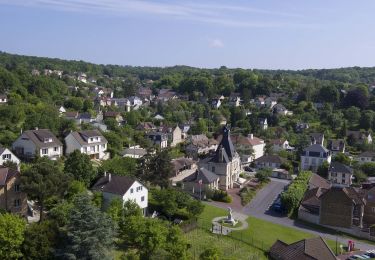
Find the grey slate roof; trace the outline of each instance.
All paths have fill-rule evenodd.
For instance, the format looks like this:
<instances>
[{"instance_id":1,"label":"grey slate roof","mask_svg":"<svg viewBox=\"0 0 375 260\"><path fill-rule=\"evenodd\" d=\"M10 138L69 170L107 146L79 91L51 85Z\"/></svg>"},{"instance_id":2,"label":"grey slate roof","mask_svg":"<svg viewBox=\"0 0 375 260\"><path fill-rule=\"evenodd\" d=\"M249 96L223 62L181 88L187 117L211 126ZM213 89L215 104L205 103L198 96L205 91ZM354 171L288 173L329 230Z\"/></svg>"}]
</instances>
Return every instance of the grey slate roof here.
<instances>
[{"instance_id":1,"label":"grey slate roof","mask_svg":"<svg viewBox=\"0 0 375 260\"><path fill-rule=\"evenodd\" d=\"M50 130L46 129L39 129L37 130L28 130L23 133L25 135L39 148L50 147L61 146L63 145L60 141ZM52 140L52 142L44 142L45 137L46 138L51 138Z\"/></svg>"},{"instance_id":2,"label":"grey slate roof","mask_svg":"<svg viewBox=\"0 0 375 260\"><path fill-rule=\"evenodd\" d=\"M109 180L109 174L106 176L101 177L94 185L93 184L92 190L110 193L123 196L133 184L136 180L134 178L127 176L120 176L111 174L110 181Z\"/></svg>"},{"instance_id":3,"label":"grey slate roof","mask_svg":"<svg viewBox=\"0 0 375 260\"><path fill-rule=\"evenodd\" d=\"M202 180L202 183L205 184L209 184L219 179L219 176L212 172L202 167L203 168L198 169L196 172L191 175L187 177L182 181L187 182L199 182L199 180Z\"/></svg>"},{"instance_id":4,"label":"grey slate roof","mask_svg":"<svg viewBox=\"0 0 375 260\"><path fill-rule=\"evenodd\" d=\"M224 126L222 132L222 138L214 156L211 161L220 163L223 162L228 162L232 160L235 157L236 153L234 146L230 137L230 131L227 126Z\"/></svg>"},{"instance_id":5,"label":"grey slate roof","mask_svg":"<svg viewBox=\"0 0 375 260\"><path fill-rule=\"evenodd\" d=\"M264 155L255 160L256 163L263 163L261 162L270 163L278 163L282 164L283 163L283 159L279 156L275 155Z\"/></svg>"},{"instance_id":6,"label":"grey slate roof","mask_svg":"<svg viewBox=\"0 0 375 260\"><path fill-rule=\"evenodd\" d=\"M339 173L352 174L353 172L352 168L339 162L333 161L330 166L329 171L335 173Z\"/></svg>"},{"instance_id":7,"label":"grey slate roof","mask_svg":"<svg viewBox=\"0 0 375 260\"><path fill-rule=\"evenodd\" d=\"M103 144L107 143L107 141L105 137L97 130L87 130L85 131L73 132L71 133L76 140L77 140L80 145L88 145L88 138L93 137L100 137L102 141L93 143L94 144Z\"/></svg>"},{"instance_id":8,"label":"grey slate roof","mask_svg":"<svg viewBox=\"0 0 375 260\"><path fill-rule=\"evenodd\" d=\"M311 152L321 152L325 153L329 152L325 147L319 144L315 144L311 145L303 150L306 152L306 151Z\"/></svg>"}]
</instances>

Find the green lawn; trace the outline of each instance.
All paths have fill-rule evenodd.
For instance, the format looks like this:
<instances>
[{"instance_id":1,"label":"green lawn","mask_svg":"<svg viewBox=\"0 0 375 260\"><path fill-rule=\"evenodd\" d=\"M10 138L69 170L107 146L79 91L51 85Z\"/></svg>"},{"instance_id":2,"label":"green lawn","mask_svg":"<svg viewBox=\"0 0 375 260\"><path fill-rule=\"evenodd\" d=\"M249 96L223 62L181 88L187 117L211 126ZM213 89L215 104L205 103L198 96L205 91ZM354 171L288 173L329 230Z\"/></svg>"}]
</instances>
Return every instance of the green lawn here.
<instances>
[{"instance_id":1,"label":"green lawn","mask_svg":"<svg viewBox=\"0 0 375 260\"><path fill-rule=\"evenodd\" d=\"M264 251L267 251L277 239L281 240L287 243L291 243L306 238L315 237L312 234L295 229L259 219L250 216L247 220L249 227L248 229L239 231L234 231L230 233L230 237L237 239ZM207 205L205 205L205 209L201 216L202 220L201 219L200 226L204 228L210 228L209 220L215 218L213 217L222 216L226 214L226 210ZM335 246L335 241L330 240L325 240L334 252Z\"/></svg>"},{"instance_id":2,"label":"green lawn","mask_svg":"<svg viewBox=\"0 0 375 260\"><path fill-rule=\"evenodd\" d=\"M199 259L199 256L206 248L214 246L220 250L223 257L233 259L267 259L263 251L250 246L245 243L236 240L225 236L212 234L208 231L201 229L195 229L185 234L186 239L191 246L189 250L192 259Z\"/></svg>"}]
</instances>

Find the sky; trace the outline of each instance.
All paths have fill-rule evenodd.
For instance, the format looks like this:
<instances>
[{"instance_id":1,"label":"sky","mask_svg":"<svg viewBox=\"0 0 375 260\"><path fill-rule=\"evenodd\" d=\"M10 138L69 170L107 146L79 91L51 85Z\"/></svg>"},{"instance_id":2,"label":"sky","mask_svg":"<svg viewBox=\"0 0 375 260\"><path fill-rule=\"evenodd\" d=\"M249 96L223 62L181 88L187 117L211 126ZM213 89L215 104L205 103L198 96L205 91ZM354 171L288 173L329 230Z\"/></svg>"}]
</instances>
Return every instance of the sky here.
<instances>
[{"instance_id":1,"label":"sky","mask_svg":"<svg viewBox=\"0 0 375 260\"><path fill-rule=\"evenodd\" d=\"M375 1L371 0L253 0L209 1L199 0L24 0L0 0L0 50L10 53L67 59L80 60L102 64L111 64L141 66L164 66L185 65L197 67L214 68L225 66L232 68L285 69L330 68L360 66L365 67L375 66Z\"/></svg>"}]
</instances>

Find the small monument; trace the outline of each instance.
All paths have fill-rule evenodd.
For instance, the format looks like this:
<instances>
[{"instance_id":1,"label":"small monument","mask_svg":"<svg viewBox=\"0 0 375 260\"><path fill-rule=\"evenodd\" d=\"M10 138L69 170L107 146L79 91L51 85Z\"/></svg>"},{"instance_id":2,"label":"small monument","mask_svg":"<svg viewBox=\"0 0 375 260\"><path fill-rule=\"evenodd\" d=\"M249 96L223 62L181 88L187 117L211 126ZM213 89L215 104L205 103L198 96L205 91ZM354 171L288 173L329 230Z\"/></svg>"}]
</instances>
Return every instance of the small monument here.
<instances>
[{"instance_id":1,"label":"small monument","mask_svg":"<svg viewBox=\"0 0 375 260\"><path fill-rule=\"evenodd\" d=\"M233 217L232 213L232 209L229 207L228 208L228 215L226 219L224 219L224 222L227 223L232 224L230 225L234 226L238 223L237 222Z\"/></svg>"}]
</instances>

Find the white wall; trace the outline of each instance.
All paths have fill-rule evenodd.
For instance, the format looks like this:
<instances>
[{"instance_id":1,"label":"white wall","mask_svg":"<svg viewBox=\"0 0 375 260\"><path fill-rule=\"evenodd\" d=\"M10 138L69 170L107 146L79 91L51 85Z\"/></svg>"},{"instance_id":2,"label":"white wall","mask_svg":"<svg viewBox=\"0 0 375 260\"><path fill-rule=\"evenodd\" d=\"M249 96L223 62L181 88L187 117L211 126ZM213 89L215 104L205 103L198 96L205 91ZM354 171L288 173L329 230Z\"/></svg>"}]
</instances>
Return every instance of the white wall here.
<instances>
[{"instance_id":1,"label":"white wall","mask_svg":"<svg viewBox=\"0 0 375 260\"><path fill-rule=\"evenodd\" d=\"M129 200L132 200L137 203L138 206L142 209L144 209L148 207L148 192L147 188L137 181L136 180L133 184L124 195L123 197L123 201L125 202ZM138 186L139 187L143 188L142 189L137 191ZM142 197L144 197L144 201L142 201Z\"/></svg>"},{"instance_id":2,"label":"white wall","mask_svg":"<svg viewBox=\"0 0 375 260\"><path fill-rule=\"evenodd\" d=\"M256 159L263 156L264 154L265 143L263 144L261 144L253 146L254 154L254 159Z\"/></svg>"},{"instance_id":3,"label":"white wall","mask_svg":"<svg viewBox=\"0 0 375 260\"><path fill-rule=\"evenodd\" d=\"M0 154L0 165L2 165L7 161L11 161L17 164L18 165L20 164L20 160L8 149L6 148L2 154ZM4 155L10 155L10 156L9 160L8 158L4 158L3 159Z\"/></svg>"}]
</instances>

